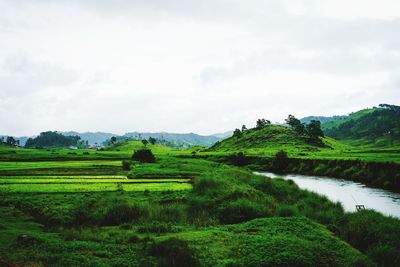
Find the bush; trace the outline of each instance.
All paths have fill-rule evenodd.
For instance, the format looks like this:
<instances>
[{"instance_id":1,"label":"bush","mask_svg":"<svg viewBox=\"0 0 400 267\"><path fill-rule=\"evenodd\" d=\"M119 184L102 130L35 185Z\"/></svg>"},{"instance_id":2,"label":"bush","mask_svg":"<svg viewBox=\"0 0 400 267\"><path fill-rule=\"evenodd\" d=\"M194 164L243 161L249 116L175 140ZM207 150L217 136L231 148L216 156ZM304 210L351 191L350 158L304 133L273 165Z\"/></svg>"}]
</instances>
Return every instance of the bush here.
<instances>
[{"instance_id":1,"label":"bush","mask_svg":"<svg viewBox=\"0 0 400 267\"><path fill-rule=\"evenodd\" d=\"M266 209L264 205L251 201L247 199L238 199L235 201L227 203L219 209L219 218L222 223L229 224L239 223L257 218L262 217L267 215Z\"/></svg>"},{"instance_id":2,"label":"bush","mask_svg":"<svg viewBox=\"0 0 400 267\"><path fill-rule=\"evenodd\" d=\"M171 267L178 266L182 267L183 266L198 266L198 261L195 256L194 252L191 250L186 241L175 238L172 238L165 240L158 243L154 243L151 248L151 255L157 257L159 262L158 261L158 266L166 266Z\"/></svg>"},{"instance_id":3,"label":"bush","mask_svg":"<svg viewBox=\"0 0 400 267\"><path fill-rule=\"evenodd\" d=\"M283 172L287 168L289 161L287 152L280 150L282 151L277 152L272 161L272 169L277 172Z\"/></svg>"},{"instance_id":4,"label":"bush","mask_svg":"<svg viewBox=\"0 0 400 267\"><path fill-rule=\"evenodd\" d=\"M132 162L128 160L123 160L122 163L122 169L128 171L130 170L131 166L131 164Z\"/></svg>"},{"instance_id":5,"label":"bush","mask_svg":"<svg viewBox=\"0 0 400 267\"><path fill-rule=\"evenodd\" d=\"M119 225L123 223L128 223L137 220L143 216L148 214L148 210L143 207L136 204L131 206L125 203L121 203L110 207L106 212L103 217L102 220L102 224L105 225Z\"/></svg>"},{"instance_id":6,"label":"bush","mask_svg":"<svg viewBox=\"0 0 400 267\"><path fill-rule=\"evenodd\" d=\"M155 221L152 222L152 223L139 227L138 230L139 233L153 233L160 234L174 231L173 227L171 223L166 223Z\"/></svg>"},{"instance_id":7,"label":"bush","mask_svg":"<svg viewBox=\"0 0 400 267\"><path fill-rule=\"evenodd\" d=\"M371 210L365 210L359 212L347 214L345 222L340 229L342 238L352 245L356 248L364 252L376 263L380 266L400 266L400 254L398 253L400 250L400 220L396 218L386 217L381 214Z\"/></svg>"},{"instance_id":8,"label":"bush","mask_svg":"<svg viewBox=\"0 0 400 267\"><path fill-rule=\"evenodd\" d=\"M278 210L277 214L281 217L288 217L295 216L299 214L299 212L295 206L283 205L281 205Z\"/></svg>"},{"instance_id":9,"label":"bush","mask_svg":"<svg viewBox=\"0 0 400 267\"><path fill-rule=\"evenodd\" d=\"M139 162L144 163L154 163L156 160L154 155L150 149L141 149L136 151L135 151L133 155L132 154L132 159Z\"/></svg>"}]
</instances>

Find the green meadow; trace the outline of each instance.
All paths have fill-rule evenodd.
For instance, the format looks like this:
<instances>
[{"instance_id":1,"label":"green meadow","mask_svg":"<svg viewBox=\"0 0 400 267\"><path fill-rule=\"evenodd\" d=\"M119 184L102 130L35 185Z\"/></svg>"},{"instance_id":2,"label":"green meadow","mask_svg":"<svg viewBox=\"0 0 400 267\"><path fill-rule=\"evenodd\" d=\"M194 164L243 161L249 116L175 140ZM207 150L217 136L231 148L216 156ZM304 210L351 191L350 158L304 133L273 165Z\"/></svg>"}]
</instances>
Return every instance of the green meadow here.
<instances>
[{"instance_id":1,"label":"green meadow","mask_svg":"<svg viewBox=\"0 0 400 267\"><path fill-rule=\"evenodd\" d=\"M208 149L197 147L186 150L175 150L159 145L148 145L157 160L153 163L141 163L131 159L132 150L144 148L142 143L134 142L109 147L101 151L54 149L35 150L0 146L0 266L11 266L254 266L397 266L400 262L400 220L368 210L356 213L346 213L339 203L333 203L325 197L300 189L294 182L257 175L247 168L229 165L220 160L244 150L240 149ZM319 157L318 153L335 156L325 148L311 151L308 145L294 147L287 144L290 157L308 150L307 155L298 155L306 158ZM277 148L271 147L260 152L260 148L245 150L246 155L256 155L261 158L272 158ZM347 144L341 149L349 149Z\"/></svg>"}]
</instances>

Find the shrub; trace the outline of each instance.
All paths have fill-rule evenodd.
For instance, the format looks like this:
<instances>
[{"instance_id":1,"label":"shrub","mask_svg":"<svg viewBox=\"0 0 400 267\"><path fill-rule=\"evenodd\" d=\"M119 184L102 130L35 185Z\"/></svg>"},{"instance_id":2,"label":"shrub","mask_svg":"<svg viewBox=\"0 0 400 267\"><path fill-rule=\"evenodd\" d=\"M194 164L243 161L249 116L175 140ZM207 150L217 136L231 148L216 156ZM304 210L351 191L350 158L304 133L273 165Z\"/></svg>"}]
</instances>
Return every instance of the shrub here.
<instances>
[{"instance_id":1,"label":"shrub","mask_svg":"<svg viewBox=\"0 0 400 267\"><path fill-rule=\"evenodd\" d=\"M278 172L282 172L286 169L289 162L287 152L280 150L282 151L277 152L272 161L272 169Z\"/></svg>"},{"instance_id":2,"label":"shrub","mask_svg":"<svg viewBox=\"0 0 400 267\"><path fill-rule=\"evenodd\" d=\"M278 210L277 214L281 217L287 217L294 216L298 215L299 212L295 206L283 205L281 205Z\"/></svg>"},{"instance_id":3,"label":"shrub","mask_svg":"<svg viewBox=\"0 0 400 267\"><path fill-rule=\"evenodd\" d=\"M125 203L120 203L112 206L107 210L102 219L103 226L104 225L118 225L124 223L128 223L137 220L143 216L148 214L148 210L147 210L143 207L136 204L131 206Z\"/></svg>"},{"instance_id":4,"label":"shrub","mask_svg":"<svg viewBox=\"0 0 400 267\"><path fill-rule=\"evenodd\" d=\"M265 216L267 214L265 206L256 202L253 202L247 199L242 198L232 202L227 203L219 209L219 218L222 223L231 224L238 223L246 221Z\"/></svg>"},{"instance_id":5,"label":"shrub","mask_svg":"<svg viewBox=\"0 0 400 267\"><path fill-rule=\"evenodd\" d=\"M128 160L123 160L122 163L122 169L128 171L130 170L131 166L131 164L132 162Z\"/></svg>"},{"instance_id":6,"label":"shrub","mask_svg":"<svg viewBox=\"0 0 400 267\"><path fill-rule=\"evenodd\" d=\"M173 227L171 223L166 223L155 221L152 222L152 223L139 227L138 230L139 233L153 233L160 234L174 231Z\"/></svg>"},{"instance_id":7,"label":"shrub","mask_svg":"<svg viewBox=\"0 0 400 267\"><path fill-rule=\"evenodd\" d=\"M144 163L154 163L156 160L154 155L150 149L141 149L136 151L135 151L133 155L132 154L132 159L139 162Z\"/></svg>"},{"instance_id":8,"label":"shrub","mask_svg":"<svg viewBox=\"0 0 400 267\"><path fill-rule=\"evenodd\" d=\"M198 266L198 261L196 258L195 254L188 245L186 241L175 238L171 238L166 240L165 240L158 243L154 243L151 247L151 255L158 258L158 266L164 267L165 266L171 267L178 266Z\"/></svg>"}]
</instances>

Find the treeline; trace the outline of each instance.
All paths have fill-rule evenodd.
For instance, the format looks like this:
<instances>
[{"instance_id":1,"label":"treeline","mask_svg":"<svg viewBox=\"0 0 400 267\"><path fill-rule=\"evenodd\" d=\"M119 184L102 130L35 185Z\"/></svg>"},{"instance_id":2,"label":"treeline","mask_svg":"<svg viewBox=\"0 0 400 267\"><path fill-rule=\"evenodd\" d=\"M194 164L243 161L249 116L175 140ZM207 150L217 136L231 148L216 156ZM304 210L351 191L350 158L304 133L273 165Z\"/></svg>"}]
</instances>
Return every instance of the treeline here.
<instances>
[{"instance_id":1,"label":"treeline","mask_svg":"<svg viewBox=\"0 0 400 267\"><path fill-rule=\"evenodd\" d=\"M11 136L7 136L6 138L4 137L0 137L0 143L11 146L19 146L20 142L20 141Z\"/></svg>"},{"instance_id":2,"label":"treeline","mask_svg":"<svg viewBox=\"0 0 400 267\"><path fill-rule=\"evenodd\" d=\"M87 146L87 142L83 141L79 136L65 136L55 131L46 131L48 132L43 132L38 136L34 138L29 138L26 143L24 147L31 148L37 148L58 147L67 147L72 146L79 147L83 147Z\"/></svg>"},{"instance_id":3,"label":"treeline","mask_svg":"<svg viewBox=\"0 0 400 267\"><path fill-rule=\"evenodd\" d=\"M378 137L384 136L388 137L391 142L395 139L400 139L400 106L381 104L372 112L368 113L357 119L347 121L333 128L324 130L327 135L336 139L359 139L361 138L374 139Z\"/></svg>"}]
</instances>

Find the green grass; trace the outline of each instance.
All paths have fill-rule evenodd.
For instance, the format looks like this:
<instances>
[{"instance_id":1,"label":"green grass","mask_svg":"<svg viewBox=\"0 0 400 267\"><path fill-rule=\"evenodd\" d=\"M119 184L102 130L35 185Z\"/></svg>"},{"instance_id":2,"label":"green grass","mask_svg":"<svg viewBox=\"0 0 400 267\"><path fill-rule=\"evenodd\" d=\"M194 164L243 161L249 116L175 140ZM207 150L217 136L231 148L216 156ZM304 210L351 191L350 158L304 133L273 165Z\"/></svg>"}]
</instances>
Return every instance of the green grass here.
<instances>
[{"instance_id":1,"label":"green grass","mask_svg":"<svg viewBox=\"0 0 400 267\"><path fill-rule=\"evenodd\" d=\"M0 184L0 192L15 193L51 193L56 192L60 193L83 192L94 192L117 191L143 191L147 190L151 191L182 190L189 190L192 188L191 184L179 181L180 182L151 182L141 183L88 183L83 182L71 183L34 183L36 184L28 183Z\"/></svg>"},{"instance_id":2,"label":"green grass","mask_svg":"<svg viewBox=\"0 0 400 267\"><path fill-rule=\"evenodd\" d=\"M251 171L203 159L188 157L228 155L234 150L201 152L197 150L175 151L162 148L155 154L157 162L149 164L132 163L130 171L123 171L121 159L129 159L133 152L133 146L123 151L89 151L89 155L80 150L71 155L69 150L37 151L2 147L0 153L0 265L75 266L154 266L159 263L178 260L177 255L183 253L193 254L200 266L368 266L372 263L358 249L365 253L375 262L381 263L383 258L397 260L398 250L396 240L400 239L396 231L384 225L398 225L398 219L369 215L377 220L368 229L368 236L373 236L374 248L369 250L359 246L362 236L358 236L358 230L354 225L360 218L344 212L341 205L316 194L299 189L293 182L254 175ZM312 157L322 153L329 157L340 151L351 151L351 147L328 138L324 140L336 149L320 148L311 152L308 144L297 143L295 147L286 139L290 155ZM172 238L179 238L176 255L158 254L153 250ZM280 145L263 146L247 150L256 155L271 155ZM28 240L20 239L20 235L28 235ZM365 153L382 153L378 150ZM387 155L396 153L386 150Z\"/></svg>"},{"instance_id":3,"label":"green grass","mask_svg":"<svg viewBox=\"0 0 400 267\"><path fill-rule=\"evenodd\" d=\"M145 148L145 147L141 141L130 141L126 142L123 142L119 144L114 145L105 149L108 151L127 151L131 153L134 151L139 150ZM168 153L172 151L173 151L173 149L164 145L160 144L156 144L152 145L153 144L149 144L145 146L147 147L146 148L150 149L155 153L159 154Z\"/></svg>"}]
</instances>

